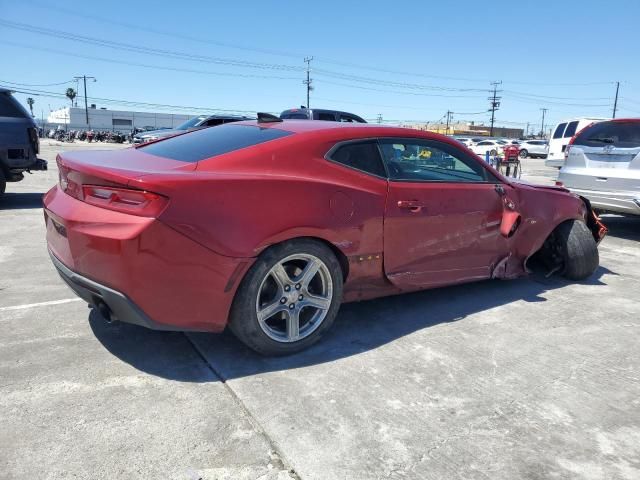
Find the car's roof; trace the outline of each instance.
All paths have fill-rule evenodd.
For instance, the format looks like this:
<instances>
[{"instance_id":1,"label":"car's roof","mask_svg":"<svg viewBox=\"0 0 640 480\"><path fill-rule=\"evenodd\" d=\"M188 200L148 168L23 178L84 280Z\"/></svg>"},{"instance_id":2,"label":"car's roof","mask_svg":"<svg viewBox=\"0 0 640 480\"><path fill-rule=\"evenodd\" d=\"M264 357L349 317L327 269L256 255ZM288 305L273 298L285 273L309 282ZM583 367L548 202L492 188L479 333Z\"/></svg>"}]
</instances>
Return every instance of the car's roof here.
<instances>
[{"instance_id":1,"label":"car's roof","mask_svg":"<svg viewBox=\"0 0 640 480\"><path fill-rule=\"evenodd\" d=\"M451 138L444 135L409 128L351 122L332 122L317 120L289 120L285 119L280 122L269 122L247 121L235 122L234 125L243 125L258 126L261 128L273 128L287 131L295 133L325 132L332 132L345 137L352 136L356 138L369 136L374 137L388 136L399 137L434 138L452 140Z\"/></svg>"}]
</instances>

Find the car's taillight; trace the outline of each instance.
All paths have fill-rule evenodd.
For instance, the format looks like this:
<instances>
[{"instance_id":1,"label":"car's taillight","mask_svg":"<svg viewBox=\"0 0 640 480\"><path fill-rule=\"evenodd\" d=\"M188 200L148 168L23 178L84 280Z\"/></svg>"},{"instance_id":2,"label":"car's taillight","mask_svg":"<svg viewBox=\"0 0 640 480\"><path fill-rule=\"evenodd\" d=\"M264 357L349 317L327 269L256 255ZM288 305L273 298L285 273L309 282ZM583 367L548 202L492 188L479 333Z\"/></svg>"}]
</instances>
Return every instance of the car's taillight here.
<instances>
[{"instance_id":1,"label":"car's taillight","mask_svg":"<svg viewBox=\"0 0 640 480\"><path fill-rule=\"evenodd\" d=\"M82 185L82 200L85 202L95 206L133 215L149 217L157 217L165 208L168 202L167 198L161 195L151 192L146 191L95 185Z\"/></svg>"},{"instance_id":2,"label":"car's taillight","mask_svg":"<svg viewBox=\"0 0 640 480\"><path fill-rule=\"evenodd\" d=\"M555 181L555 186L564 187L564 186L563 182L562 182L558 180Z\"/></svg>"}]
</instances>

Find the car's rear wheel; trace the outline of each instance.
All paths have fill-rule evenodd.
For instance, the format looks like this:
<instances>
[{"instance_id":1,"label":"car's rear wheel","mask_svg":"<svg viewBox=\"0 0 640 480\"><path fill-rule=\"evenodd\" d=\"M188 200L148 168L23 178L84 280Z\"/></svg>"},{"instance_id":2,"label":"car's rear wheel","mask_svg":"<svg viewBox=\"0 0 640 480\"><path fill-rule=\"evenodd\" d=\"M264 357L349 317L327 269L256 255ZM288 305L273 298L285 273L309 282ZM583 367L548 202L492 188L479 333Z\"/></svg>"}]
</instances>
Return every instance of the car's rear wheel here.
<instances>
[{"instance_id":1,"label":"car's rear wheel","mask_svg":"<svg viewBox=\"0 0 640 480\"><path fill-rule=\"evenodd\" d=\"M497 151L494 149L493 148L490 152L491 157L492 156L496 156L497 155Z\"/></svg>"},{"instance_id":2,"label":"car's rear wheel","mask_svg":"<svg viewBox=\"0 0 640 480\"><path fill-rule=\"evenodd\" d=\"M599 265L599 255L596 243L592 233L584 222L576 220L565 222L558 226L554 232L556 249L563 263L562 271L562 275L567 278L573 280L582 280L593 274Z\"/></svg>"},{"instance_id":3,"label":"car's rear wheel","mask_svg":"<svg viewBox=\"0 0 640 480\"><path fill-rule=\"evenodd\" d=\"M522 149L521 151L520 149L519 155L521 159L526 159L528 155L528 151L526 149Z\"/></svg>"},{"instance_id":4,"label":"car's rear wheel","mask_svg":"<svg viewBox=\"0 0 640 480\"><path fill-rule=\"evenodd\" d=\"M334 321L341 303L343 279L340 264L331 250L323 244L314 240L302 239L284 243L270 248L259 257L239 286L230 314L230 329L247 346L264 355L285 355L303 350L319 340Z\"/></svg>"}]
</instances>

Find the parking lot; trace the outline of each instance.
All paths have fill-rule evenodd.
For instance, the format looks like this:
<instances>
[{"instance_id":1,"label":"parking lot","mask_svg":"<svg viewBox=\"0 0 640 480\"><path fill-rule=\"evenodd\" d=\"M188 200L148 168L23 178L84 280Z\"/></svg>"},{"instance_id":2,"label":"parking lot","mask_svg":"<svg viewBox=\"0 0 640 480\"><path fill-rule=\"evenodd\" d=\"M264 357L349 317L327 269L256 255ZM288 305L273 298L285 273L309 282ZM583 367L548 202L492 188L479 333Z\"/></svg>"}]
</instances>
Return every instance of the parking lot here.
<instances>
[{"instance_id":1,"label":"parking lot","mask_svg":"<svg viewBox=\"0 0 640 480\"><path fill-rule=\"evenodd\" d=\"M513 281L489 281L345 305L328 335L313 348L291 357L268 359L254 354L229 335L162 333L124 324L107 324L65 286L49 262L40 197L57 181L56 151L83 148L123 148L119 145L60 144L43 139L42 154L51 168L9 186L0 206L0 472L0 478L183 479L401 479L640 479L640 301L640 218L603 216L611 231L600 246L600 269L587 282L575 283L539 274ZM555 171L544 166L544 160L524 160L523 177L536 182L553 183Z\"/></svg>"}]
</instances>

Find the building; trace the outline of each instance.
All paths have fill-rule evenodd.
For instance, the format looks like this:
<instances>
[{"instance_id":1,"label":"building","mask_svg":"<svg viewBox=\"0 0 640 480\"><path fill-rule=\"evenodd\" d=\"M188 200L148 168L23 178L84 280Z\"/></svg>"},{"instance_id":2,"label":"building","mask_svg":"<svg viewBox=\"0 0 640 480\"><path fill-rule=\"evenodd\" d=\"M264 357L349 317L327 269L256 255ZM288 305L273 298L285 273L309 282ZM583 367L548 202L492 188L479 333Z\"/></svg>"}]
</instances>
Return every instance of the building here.
<instances>
[{"instance_id":1,"label":"building","mask_svg":"<svg viewBox=\"0 0 640 480\"><path fill-rule=\"evenodd\" d=\"M475 125L471 123L454 123L447 125L443 123L416 123L412 124L404 124L401 126L437 133L451 135L487 136L490 134L490 126L482 125ZM494 126L494 137L515 138L523 138L524 133L523 129L500 127Z\"/></svg>"},{"instance_id":2,"label":"building","mask_svg":"<svg viewBox=\"0 0 640 480\"><path fill-rule=\"evenodd\" d=\"M89 129L128 132L135 128L173 128L183 123L196 115L144 112L109 110L105 108L97 108L93 105L88 110L88 125L84 108L67 107L56 110L50 112L47 121L48 125L62 125L65 129L80 130Z\"/></svg>"}]
</instances>

